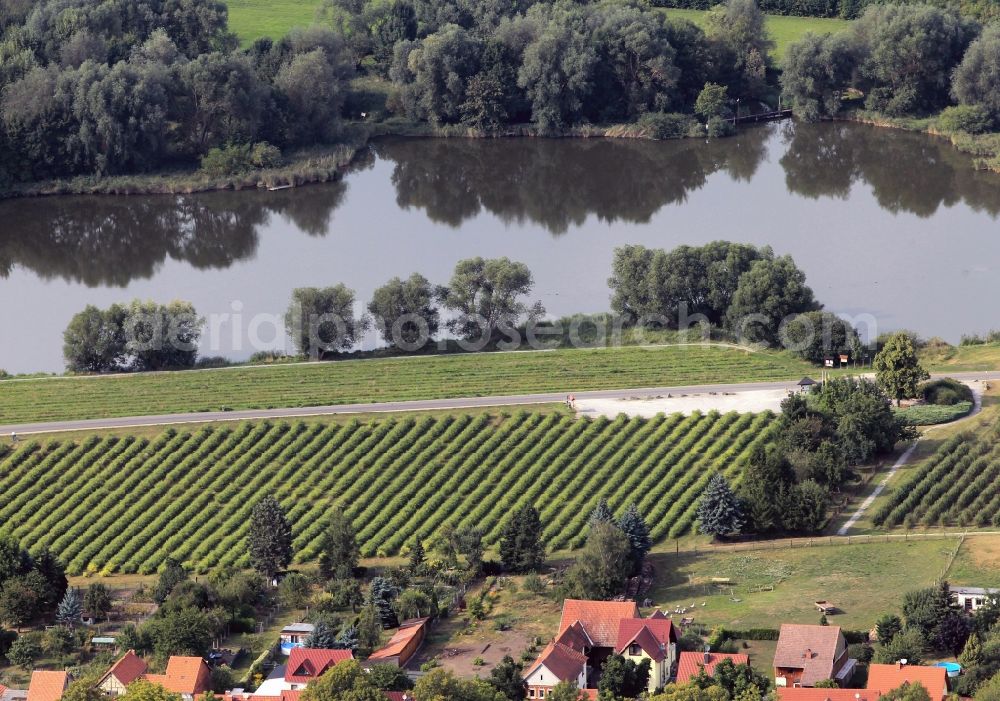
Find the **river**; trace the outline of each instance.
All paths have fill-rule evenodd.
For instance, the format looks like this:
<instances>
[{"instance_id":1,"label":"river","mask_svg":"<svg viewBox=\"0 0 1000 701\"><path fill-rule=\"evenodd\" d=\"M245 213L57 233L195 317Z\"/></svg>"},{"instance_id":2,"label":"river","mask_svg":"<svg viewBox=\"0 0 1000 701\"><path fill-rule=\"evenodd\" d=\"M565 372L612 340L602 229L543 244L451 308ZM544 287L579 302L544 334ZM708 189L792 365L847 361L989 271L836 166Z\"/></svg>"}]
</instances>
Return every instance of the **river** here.
<instances>
[{"instance_id":1,"label":"river","mask_svg":"<svg viewBox=\"0 0 1000 701\"><path fill-rule=\"evenodd\" d=\"M215 321L203 340L202 354L245 359L255 350L286 346L279 323L294 287L346 283L365 304L375 288L390 278L419 271L436 283L446 283L457 259L504 256L527 263L536 278L535 295L553 316L608 310L610 264L614 247L629 243L665 248L724 239L772 246L778 254L792 254L826 309L848 315L872 314L880 331L904 328L956 342L961 334L1000 326L991 302L1000 298L1000 176L973 170L970 159L934 137L851 124L794 124L788 122L747 129L737 137L714 141L381 139L342 182L275 192L229 192L179 196L57 197L0 202L0 367L12 373L62 370L62 332L72 315L88 304L103 306L134 299L186 299Z\"/></svg>"}]
</instances>

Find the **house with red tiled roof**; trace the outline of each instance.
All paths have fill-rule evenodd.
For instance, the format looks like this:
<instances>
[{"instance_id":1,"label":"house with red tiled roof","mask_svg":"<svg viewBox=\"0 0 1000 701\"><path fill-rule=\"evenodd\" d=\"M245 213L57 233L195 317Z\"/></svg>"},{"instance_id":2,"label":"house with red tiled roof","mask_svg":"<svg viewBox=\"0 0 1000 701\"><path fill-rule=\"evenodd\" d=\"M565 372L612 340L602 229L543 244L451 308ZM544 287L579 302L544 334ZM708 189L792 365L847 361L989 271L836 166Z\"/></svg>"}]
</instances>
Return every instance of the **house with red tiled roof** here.
<instances>
[{"instance_id":1,"label":"house with red tiled roof","mask_svg":"<svg viewBox=\"0 0 1000 701\"><path fill-rule=\"evenodd\" d=\"M687 683L703 669L708 676L713 676L715 668L721 661L729 659L734 665L749 665L749 656L745 654L702 652L681 652L679 656L676 677L676 684L682 685Z\"/></svg>"},{"instance_id":2,"label":"house with red tiled roof","mask_svg":"<svg viewBox=\"0 0 1000 701\"><path fill-rule=\"evenodd\" d=\"M620 620L615 652L638 664L644 659L650 660L650 674L648 688L651 693L669 682L677 653L678 632L669 618L655 614L648 618L625 618Z\"/></svg>"},{"instance_id":3,"label":"house with red tiled roof","mask_svg":"<svg viewBox=\"0 0 1000 701\"><path fill-rule=\"evenodd\" d=\"M404 668L423 643L431 620L427 617L403 621L386 646L373 652L367 659L372 662L393 664Z\"/></svg>"},{"instance_id":4,"label":"house with red tiled roof","mask_svg":"<svg viewBox=\"0 0 1000 701\"><path fill-rule=\"evenodd\" d=\"M650 661L650 692L666 684L669 679L676 656L678 633L672 622L659 611L648 618L641 618L636 602L612 602L568 599L564 601L558 634L534 663L526 669L524 677L528 687L529 699L546 697L553 686L562 681L570 681L586 692L595 688L605 661L613 654L619 654L639 664L644 658Z\"/></svg>"},{"instance_id":5,"label":"house with red tiled roof","mask_svg":"<svg viewBox=\"0 0 1000 701\"><path fill-rule=\"evenodd\" d=\"M65 671L52 671L36 670L32 672L29 687L27 691L27 701L58 701L63 695L70 681L70 674Z\"/></svg>"},{"instance_id":6,"label":"house with red tiled roof","mask_svg":"<svg viewBox=\"0 0 1000 701\"><path fill-rule=\"evenodd\" d=\"M293 648L290 653L288 662L285 667L284 680L289 691L302 690L307 684L316 679L338 663L353 659L352 650L334 649L302 648Z\"/></svg>"},{"instance_id":7,"label":"house with red tiled roof","mask_svg":"<svg viewBox=\"0 0 1000 701\"><path fill-rule=\"evenodd\" d=\"M191 701L211 688L211 671L202 657L171 656L168 660L165 674L146 674L143 678L148 681L163 686L167 691L178 694L186 701Z\"/></svg>"},{"instance_id":8,"label":"house with red tiled roof","mask_svg":"<svg viewBox=\"0 0 1000 701\"><path fill-rule=\"evenodd\" d=\"M109 695L116 696L125 693L127 686L147 672L147 663L132 650L129 650L111 666L97 684L97 688Z\"/></svg>"},{"instance_id":9,"label":"house with red tiled roof","mask_svg":"<svg viewBox=\"0 0 1000 701\"><path fill-rule=\"evenodd\" d=\"M580 688L586 687L588 675L588 657L585 653L557 640L549 643L536 660L525 672L524 677L528 692L528 698L545 698L551 691L552 687L563 681L573 681Z\"/></svg>"},{"instance_id":10,"label":"house with red tiled roof","mask_svg":"<svg viewBox=\"0 0 1000 701\"><path fill-rule=\"evenodd\" d=\"M846 641L839 626L782 624L773 663L776 687L814 687L817 682L830 679L842 687L848 683L855 669L856 660L848 658Z\"/></svg>"},{"instance_id":11,"label":"house with red tiled roof","mask_svg":"<svg viewBox=\"0 0 1000 701\"><path fill-rule=\"evenodd\" d=\"M819 688L792 687L777 687L776 692L777 701L877 701L877 695L869 691L861 689Z\"/></svg>"},{"instance_id":12,"label":"house with red tiled roof","mask_svg":"<svg viewBox=\"0 0 1000 701\"><path fill-rule=\"evenodd\" d=\"M879 696L907 684L920 683L928 692L932 701L941 701L948 696L947 675L945 667L913 665L898 662L894 664L870 664L866 689Z\"/></svg>"}]
</instances>

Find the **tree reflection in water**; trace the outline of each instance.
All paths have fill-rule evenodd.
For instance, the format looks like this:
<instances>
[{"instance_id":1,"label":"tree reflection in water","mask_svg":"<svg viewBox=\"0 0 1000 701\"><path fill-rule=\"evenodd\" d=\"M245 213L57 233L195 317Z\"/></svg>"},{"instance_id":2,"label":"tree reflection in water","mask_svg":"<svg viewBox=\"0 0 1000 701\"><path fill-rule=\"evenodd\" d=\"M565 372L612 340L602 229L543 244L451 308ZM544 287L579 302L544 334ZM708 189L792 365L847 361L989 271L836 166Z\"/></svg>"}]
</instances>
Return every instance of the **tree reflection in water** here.
<instances>
[{"instance_id":1,"label":"tree reflection in water","mask_svg":"<svg viewBox=\"0 0 1000 701\"><path fill-rule=\"evenodd\" d=\"M1000 177L972 169L970 158L957 152L946 141L924 135L844 123L796 124L789 122L744 130L736 137L706 142L700 139L660 142L619 139L521 139L487 140L390 138L377 140L353 169L370 169L376 156L390 162L398 207L421 209L431 221L456 227L485 211L508 223L537 225L558 236L594 217L605 222L645 223L664 206L684 203L689 194L704 187L712 174L722 173L734 180L751 182L770 152L779 152L788 192L803 197L848 199L854 186L869 187L882 209L930 217L941 207L962 202L995 218L1000 212ZM14 266L23 266L45 279L59 278L89 286L125 287L133 280L152 277L167 259L182 261L197 269L223 268L256 257L260 234L276 214L310 236L326 236L333 227L333 213L344 201L348 185L341 182L277 192L227 192L174 196L115 196L42 198L0 201L0 276L8 276ZM375 218L386 203L363 200L364 192L356 205ZM780 207L782 203L769 201L760 206Z\"/></svg>"}]
</instances>

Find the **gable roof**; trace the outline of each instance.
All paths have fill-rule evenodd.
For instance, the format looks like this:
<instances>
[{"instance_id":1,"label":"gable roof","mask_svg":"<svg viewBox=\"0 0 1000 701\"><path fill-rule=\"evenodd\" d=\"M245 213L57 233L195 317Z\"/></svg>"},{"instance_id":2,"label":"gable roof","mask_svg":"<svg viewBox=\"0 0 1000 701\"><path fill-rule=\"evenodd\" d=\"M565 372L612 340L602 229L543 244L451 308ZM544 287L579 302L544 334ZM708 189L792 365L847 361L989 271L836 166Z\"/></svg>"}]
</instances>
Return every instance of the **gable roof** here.
<instances>
[{"instance_id":1,"label":"gable roof","mask_svg":"<svg viewBox=\"0 0 1000 701\"><path fill-rule=\"evenodd\" d=\"M657 661L664 659L666 655L666 650L671 642L676 642L678 637L671 620L666 618L655 617L645 619L635 618L627 618L619 620L615 651L621 653L633 642L637 643L648 656Z\"/></svg>"},{"instance_id":2,"label":"gable roof","mask_svg":"<svg viewBox=\"0 0 1000 701\"><path fill-rule=\"evenodd\" d=\"M62 696L69 682L69 674L65 671L49 671L37 670L32 672L27 695L28 701L58 701Z\"/></svg>"},{"instance_id":3,"label":"gable roof","mask_svg":"<svg viewBox=\"0 0 1000 701\"><path fill-rule=\"evenodd\" d=\"M559 635L576 622L580 622L588 635L596 647L615 648L617 640L619 621L626 618L639 618L638 606L633 601L617 602L565 599L559 629Z\"/></svg>"},{"instance_id":4,"label":"gable roof","mask_svg":"<svg viewBox=\"0 0 1000 701\"><path fill-rule=\"evenodd\" d=\"M577 621L561 632L554 640L582 653L587 647L593 647L594 644L581 623Z\"/></svg>"},{"instance_id":5,"label":"gable roof","mask_svg":"<svg viewBox=\"0 0 1000 701\"><path fill-rule=\"evenodd\" d=\"M897 664L870 664L866 688L880 695L900 687L905 683L919 683L929 692L930 698L934 701L945 698L948 694L946 669L942 667L911 665Z\"/></svg>"},{"instance_id":6,"label":"gable roof","mask_svg":"<svg viewBox=\"0 0 1000 701\"><path fill-rule=\"evenodd\" d=\"M127 686L147 672L147 665L145 661L136 654L134 650L128 650L125 654L114 663L97 684L101 684L110 677L114 677L121 684Z\"/></svg>"},{"instance_id":7,"label":"gable roof","mask_svg":"<svg viewBox=\"0 0 1000 701\"><path fill-rule=\"evenodd\" d=\"M285 681L291 683L307 683L320 676L330 668L341 662L353 659L353 653L349 650L339 649L293 648L290 653L284 676Z\"/></svg>"},{"instance_id":8,"label":"gable roof","mask_svg":"<svg viewBox=\"0 0 1000 701\"><path fill-rule=\"evenodd\" d=\"M798 624L782 624L774 659L774 668L802 669L800 683L809 687L816 682L834 677L835 662L847 646L839 626L806 625Z\"/></svg>"},{"instance_id":9,"label":"gable roof","mask_svg":"<svg viewBox=\"0 0 1000 701\"><path fill-rule=\"evenodd\" d=\"M777 687L777 701L877 701L876 695L866 690L831 688Z\"/></svg>"},{"instance_id":10,"label":"gable roof","mask_svg":"<svg viewBox=\"0 0 1000 701\"><path fill-rule=\"evenodd\" d=\"M211 686L211 673L207 664L201 657L171 656L168 661L165 674L145 674L145 679L151 682L159 684L170 692L195 696L208 690Z\"/></svg>"},{"instance_id":11,"label":"gable roof","mask_svg":"<svg viewBox=\"0 0 1000 701\"><path fill-rule=\"evenodd\" d=\"M526 671L523 677L527 678L537 670L539 666L543 665L560 681L577 681L587 662L587 657L581 652L559 642L551 641L532 665Z\"/></svg>"},{"instance_id":12,"label":"gable roof","mask_svg":"<svg viewBox=\"0 0 1000 701\"><path fill-rule=\"evenodd\" d=\"M698 675L700 668L704 667L706 674L712 677L717 664L726 659L731 660L734 665L749 664L749 656L745 654L721 653L681 652L678 659L678 665L676 677L676 684L681 685L686 683L692 678Z\"/></svg>"},{"instance_id":13,"label":"gable roof","mask_svg":"<svg viewBox=\"0 0 1000 701\"><path fill-rule=\"evenodd\" d=\"M371 653L367 659L385 659L402 655L413 638L422 633L430 619L426 618L413 619L402 622L398 630L392 637L385 647Z\"/></svg>"}]
</instances>

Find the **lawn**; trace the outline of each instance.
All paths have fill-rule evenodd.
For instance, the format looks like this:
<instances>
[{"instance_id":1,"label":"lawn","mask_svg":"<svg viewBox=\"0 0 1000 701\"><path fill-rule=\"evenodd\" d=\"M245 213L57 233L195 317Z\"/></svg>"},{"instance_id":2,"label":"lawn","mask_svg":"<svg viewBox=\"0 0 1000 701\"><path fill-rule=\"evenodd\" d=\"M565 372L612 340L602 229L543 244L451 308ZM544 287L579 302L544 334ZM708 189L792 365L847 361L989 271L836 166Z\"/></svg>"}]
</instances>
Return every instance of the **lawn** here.
<instances>
[{"instance_id":1,"label":"lawn","mask_svg":"<svg viewBox=\"0 0 1000 701\"><path fill-rule=\"evenodd\" d=\"M294 27L312 24L317 9L322 5L321 0L227 0L230 12L230 26L244 45L262 36L277 38L282 36ZM847 20L824 18L777 16L768 16L767 25L776 44L774 56L779 62L783 58L788 45L797 40L806 32L823 33L832 33L844 30L851 23ZM683 17L700 24L704 23L706 11L679 9L665 9L670 16Z\"/></svg>"},{"instance_id":2,"label":"lawn","mask_svg":"<svg viewBox=\"0 0 1000 701\"><path fill-rule=\"evenodd\" d=\"M550 392L567 393L590 390L795 379L814 370L809 364L785 354L750 352L719 346L661 346L557 351L489 353L325 362L117 376L40 378L0 381L0 424L6 424L155 414L291 407Z\"/></svg>"},{"instance_id":3,"label":"lawn","mask_svg":"<svg viewBox=\"0 0 1000 701\"><path fill-rule=\"evenodd\" d=\"M321 0L226 0L229 10L229 23L231 30L236 33L242 44L246 45L261 37L279 38L295 27L306 26L312 23L317 9L322 5Z\"/></svg>"},{"instance_id":4,"label":"lawn","mask_svg":"<svg viewBox=\"0 0 1000 701\"><path fill-rule=\"evenodd\" d=\"M819 34L837 33L846 29L850 26L851 22L844 19L767 15L767 27L776 45L771 55L780 63L786 53L788 46L798 40L808 32ZM702 27L707 15L707 11L687 9L664 9L669 16L688 19Z\"/></svg>"},{"instance_id":5,"label":"lawn","mask_svg":"<svg viewBox=\"0 0 1000 701\"><path fill-rule=\"evenodd\" d=\"M775 628L782 622L817 623L820 616L813 603L824 599L835 603L842 612L830 617L830 623L849 629L869 629L882 612L898 610L902 593L910 589L931 584L941 576L958 543L956 539L822 546L738 553L658 554L653 557L659 584L650 595L655 604L667 610L694 605L693 615L695 622L710 626L723 625L732 629ZM720 589L710 581L716 577L729 577L733 584ZM762 585L765 591L753 591Z\"/></svg>"}]
</instances>

